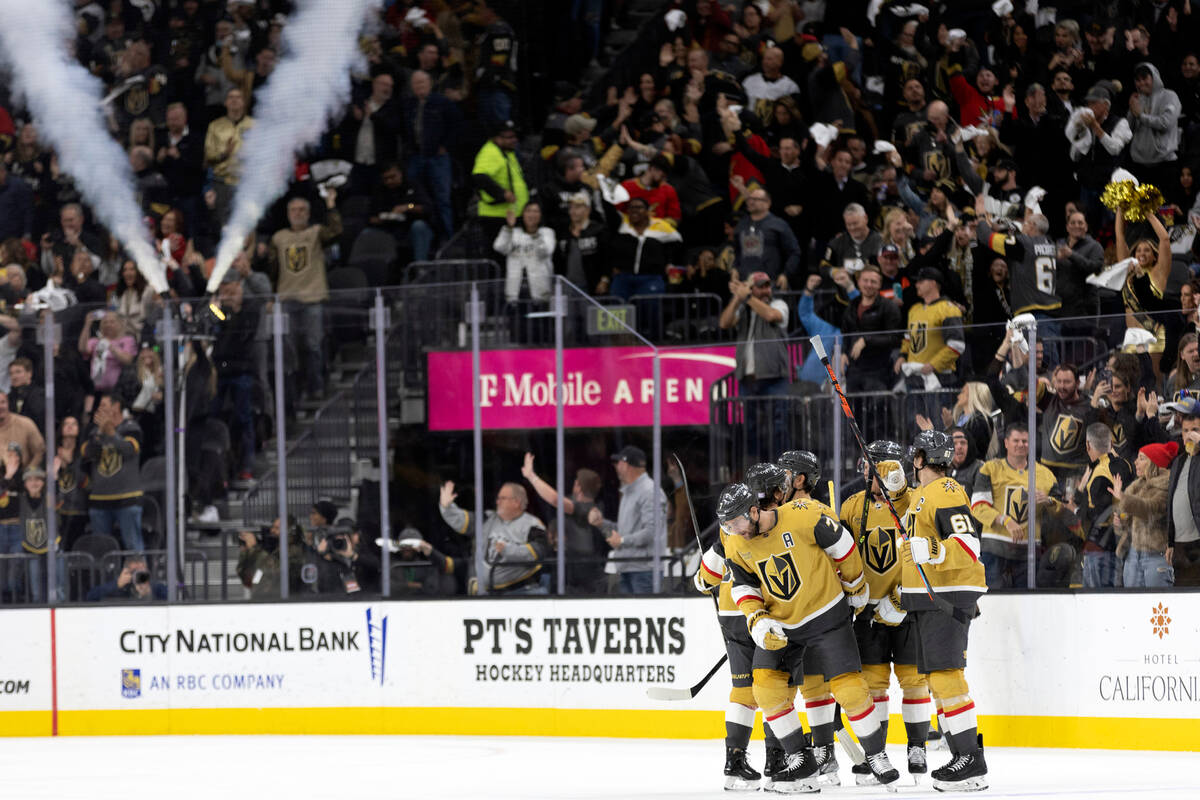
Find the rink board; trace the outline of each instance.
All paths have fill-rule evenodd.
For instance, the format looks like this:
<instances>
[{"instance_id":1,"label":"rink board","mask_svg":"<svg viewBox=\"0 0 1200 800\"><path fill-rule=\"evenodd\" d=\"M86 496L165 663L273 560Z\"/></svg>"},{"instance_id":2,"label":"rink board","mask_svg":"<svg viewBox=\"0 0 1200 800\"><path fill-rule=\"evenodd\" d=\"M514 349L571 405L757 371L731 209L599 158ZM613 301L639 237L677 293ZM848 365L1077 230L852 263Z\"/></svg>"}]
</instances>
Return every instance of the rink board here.
<instances>
[{"instance_id":1,"label":"rink board","mask_svg":"<svg viewBox=\"0 0 1200 800\"><path fill-rule=\"evenodd\" d=\"M0 638L6 645L0 680L0 735L295 733L474 734L680 738L721 738L728 691L722 672L690 703L661 703L646 698L647 686L689 686L706 673L724 650L709 599L527 600L179 606L121 606L0 611ZM985 597L971 635L968 678L988 740L996 745L1200 750L1200 593L1010 595ZM900 742L904 729L896 713L890 733ZM898 712L900 691L893 685L892 708Z\"/></svg>"}]
</instances>

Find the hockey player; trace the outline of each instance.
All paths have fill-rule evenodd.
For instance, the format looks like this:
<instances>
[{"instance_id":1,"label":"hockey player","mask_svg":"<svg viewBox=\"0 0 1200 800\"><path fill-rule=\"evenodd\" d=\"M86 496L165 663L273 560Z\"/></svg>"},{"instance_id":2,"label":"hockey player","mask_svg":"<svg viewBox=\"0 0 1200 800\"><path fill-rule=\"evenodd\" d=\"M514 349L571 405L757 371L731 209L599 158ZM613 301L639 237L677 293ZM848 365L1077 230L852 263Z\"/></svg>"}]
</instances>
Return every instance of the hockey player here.
<instances>
[{"instance_id":1,"label":"hockey player","mask_svg":"<svg viewBox=\"0 0 1200 800\"><path fill-rule=\"evenodd\" d=\"M732 597L744 615L755 645L753 690L756 701L787 755L786 769L774 777L774 790L783 793L817 791L819 765L813 752L804 746L803 733L790 698L789 682L802 668L802 659L816 654L822 674L828 674L835 698L843 705L875 775L881 783L893 783L899 775L889 762L853 639L850 608L865 603L866 585L854 540L824 505L802 498L774 510L761 511L752 492L743 484L733 484L721 494L717 516L727 533L727 563L733 577ZM815 745L833 744L831 725L823 737L814 727L813 738ZM841 577L830 563L829 557L839 565Z\"/></svg>"},{"instance_id":2,"label":"hockey player","mask_svg":"<svg viewBox=\"0 0 1200 800\"><path fill-rule=\"evenodd\" d=\"M987 788L982 738L977 734L976 713L964 675L969 625L978 597L986 591L976 520L972 516L965 490L945 473L953 458L953 439L941 431L923 431L916 437L909 453L919 487L911 493L905 522L908 538L901 549L901 610L913 619L918 671L927 674L941 725L952 754L951 762L931 772L934 788L943 791L972 791ZM917 568L921 565L933 591L954 608L953 615L935 605Z\"/></svg>"},{"instance_id":3,"label":"hockey player","mask_svg":"<svg viewBox=\"0 0 1200 800\"><path fill-rule=\"evenodd\" d=\"M818 645L806 652L803 681L801 692L805 705L805 714L813 736L813 751L819 767L820 780L831 785L840 785L834 740L839 721L839 711L829 683L821 666L822 646ZM789 478L787 500L806 500L820 507L834 519L837 515L829 506L816 500L813 495L820 482L820 465L815 453L803 450L790 450L780 455L776 463L785 469ZM864 763L855 766L856 771L865 771L866 776L871 774L868 766Z\"/></svg>"},{"instance_id":4,"label":"hockey player","mask_svg":"<svg viewBox=\"0 0 1200 800\"><path fill-rule=\"evenodd\" d=\"M725 714L726 736L725 790L754 790L758 788L760 779L765 777L761 788L772 788L774 775L784 769L784 752L770 728L764 724L767 755L762 776L748 763L746 749L751 735L757 707L752 688L752 667L755 645L746 628L744 617L731 597L731 579L725 563L726 533L723 528L718 531L718 541L702 555L700 568L694 578L695 588L704 593L710 593L719 587L717 597L718 616L729 660L732 683L729 705ZM772 464L759 464L747 469L746 480L762 509L777 506L785 489L786 475L782 469ZM796 693L793 685L791 695Z\"/></svg>"},{"instance_id":5,"label":"hockey player","mask_svg":"<svg viewBox=\"0 0 1200 800\"><path fill-rule=\"evenodd\" d=\"M862 554L869 591L868 608L857 617L854 627L864 671L876 710L876 717L887 738L890 676L893 669L903 692L902 713L908 741L907 758L909 774L924 774L927 770L926 743L930 727L931 709L927 677L917 669L917 645L913 622L900 609L900 586L899 538L894 519L884 500L883 491L887 490L898 514L904 515L908 508L909 494L903 463L905 448L897 442L880 439L867 446L867 454L876 464L884 486L872 479L866 461L860 462L864 479L871 489L870 501L862 490L847 499L841 507L841 521L854 534ZM855 766L856 781L861 785L872 781L869 770Z\"/></svg>"}]
</instances>

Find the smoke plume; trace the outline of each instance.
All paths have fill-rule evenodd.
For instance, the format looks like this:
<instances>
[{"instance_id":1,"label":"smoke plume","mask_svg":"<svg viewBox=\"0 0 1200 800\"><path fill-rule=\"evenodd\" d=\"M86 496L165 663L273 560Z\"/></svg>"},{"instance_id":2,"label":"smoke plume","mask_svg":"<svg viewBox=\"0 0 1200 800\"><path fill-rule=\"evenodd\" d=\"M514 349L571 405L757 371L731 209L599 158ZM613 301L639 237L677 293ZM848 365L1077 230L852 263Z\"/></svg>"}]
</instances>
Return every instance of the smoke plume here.
<instances>
[{"instance_id":1,"label":"smoke plume","mask_svg":"<svg viewBox=\"0 0 1200 800\"><path fill-rule=\"evenodd\" d=\"M245 135L240 149L241 177L235 194L230 219L223 230L214 268L208 283L208 292L215 292L229 267L266 209L287 190L294 168L294 154L319 140L330 121L338 115L350 100L352 67L362 58L357 42L369 12L379 7L381 0L301 0L283 30L283 56L263 88L256 94L255 125Z\"/></svg>"},{"instance_id":2,"label":"smoke plume","mask_svg":"<svg viewBox=\"0 0 1200 800\"><path fill-rule=\"evenodd\" d=\"M97 219L115 235L154 291L165 292L168 288L164 269L149 238L143 216L135 199L133 175L125 152L109 134L99 102L104 88L101 81L86 71L69 53L66 46L76 35L74 19L65 0L0 0L0 45L13 76L15 87L38 125L40 137L56 150L61 170L70 175Z\"/></svg>"}]
</instances>

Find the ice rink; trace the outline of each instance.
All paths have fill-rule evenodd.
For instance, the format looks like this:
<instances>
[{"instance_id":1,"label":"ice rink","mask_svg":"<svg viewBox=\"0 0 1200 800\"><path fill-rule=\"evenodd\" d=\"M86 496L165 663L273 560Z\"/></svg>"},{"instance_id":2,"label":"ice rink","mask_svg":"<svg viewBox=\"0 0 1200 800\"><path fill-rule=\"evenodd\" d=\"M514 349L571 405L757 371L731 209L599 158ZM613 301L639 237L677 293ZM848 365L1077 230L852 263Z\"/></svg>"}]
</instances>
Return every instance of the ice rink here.
<instances>
[{"instance_id":1,"label":"ice rink","mask_svg":"<svg viewBox=\"0 0 1200 800\"><path fill-rule=\"evenodd\" d=\"M680 800L737 796L721 790L723 746L721 741L581 739L499 737L319 736L166 736L158 737L84 737L5 739L0 747L0 796L17 800L86 800L257 798L296 800L300 798L490 798L631 798ZM988 749L991 789L977 796L993 798L1190 799L1200 796L1200 753ZM922 786L901 788L895 796L876 787L825 788L820 794L835 797L946 797L930 788L927 777ZM905 781L902 747L888 748ZM940 766L949 756L944 750L930 752L931 766ZM752 763L761 767L762 743L751 744ZM852 782L848 763L842 763L842 780Z\"/></svg>"}]
</instances>

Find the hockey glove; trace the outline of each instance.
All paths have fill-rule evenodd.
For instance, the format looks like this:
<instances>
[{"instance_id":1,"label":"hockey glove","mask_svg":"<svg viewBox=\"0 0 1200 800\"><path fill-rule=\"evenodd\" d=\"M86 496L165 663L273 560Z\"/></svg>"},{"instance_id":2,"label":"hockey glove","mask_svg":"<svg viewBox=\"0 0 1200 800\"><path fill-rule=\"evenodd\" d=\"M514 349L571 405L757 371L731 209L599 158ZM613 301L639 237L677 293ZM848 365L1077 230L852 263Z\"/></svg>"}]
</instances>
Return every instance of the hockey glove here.
<instances>
[{"instance_id":1,"label":"hockey glove","mask_svg":"<svg viewBox=\"0 0 1200 800\"><path fill-rule=\"evenodd\" d=\"M788 643L786 632L779 621L769 616L765 610L761 610L752 615L748 622L751 636L756 645L765 650L778 650L784 648Z\"/></svg>"},{"instance_id":2,"label":"hockey glove","mask_svg":"<svg viewBox=\"0 0 1200 800\"><path fill-rule=\"evenodd\" d=\"M907 479L903 468L899 461L892 460L879 462L878 468L882 479L884 489L890 493L896 493L903 489L907 486Z\"/></svg>"},{"instance_id":3,"label":"hockey glove","mask_svg":"<svg viewBox=\"0 0 1200 800\"><path fill-rule=\"evenodd\" d=\"M876 622L891 626L899 625L908 613L900 608L901 602L898 590L894 589L890 594L885 596L878 601L874 618Z\"/></svg>"},{"instance_id":4,"label":"hockey glove","mask_svg":"<svg viewBox=\"0 0 1200 800\"><path fill-rule=\"evenodd\" d=\"M709 584L704 579L704 574L703 570L699 570L694 576L693 581L695 588L700 592L704 594L709 594L720 584Z\"/></svg>"},{"instance_id":5,"label":"hockey glove","mask_svg":"<svg viewBox=\"0 0 1200 800\"><path fill-rule=\"evenodd\" d=\"M864 575L860 575L860 578L856 584L849 584L844 581L842 582L843 588L850 606L856 613L867 605L869 598L869 588Z\"/></svg>"},{"instance_id":6,"label":"hockey glove","mask_svg":"<svg viewBox=\"0 0 1200 800\"><path fill-rule=\"evenodd\" d=\"M920 536L912 536L908 541L909 547L913 562L917 564L931 563L937 565L943 562L946 554L945 549L939 540L927 538Z\"/></svg>"}]
</instances>

